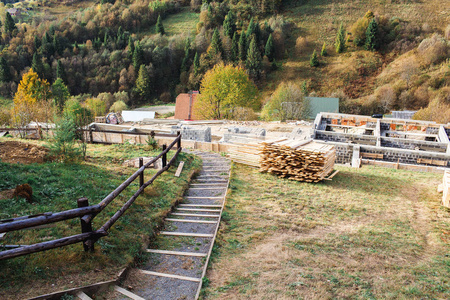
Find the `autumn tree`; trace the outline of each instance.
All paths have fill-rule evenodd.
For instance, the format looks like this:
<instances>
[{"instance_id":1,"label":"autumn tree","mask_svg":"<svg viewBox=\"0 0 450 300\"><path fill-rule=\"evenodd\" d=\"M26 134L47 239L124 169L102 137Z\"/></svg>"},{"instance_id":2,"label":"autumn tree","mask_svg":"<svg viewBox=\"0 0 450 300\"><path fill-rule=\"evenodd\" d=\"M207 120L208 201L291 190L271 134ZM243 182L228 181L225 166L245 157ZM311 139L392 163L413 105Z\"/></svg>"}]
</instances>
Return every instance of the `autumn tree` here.
<instances>
[{"instance_id":1,"label":"autumn tree","mask_svg":"<svg viewBox=\"0 0 450 300\"><path fill-rule=\"evenodd\" d=\"M233 114L233 109L239 107L247 107L255 109L259 106L256 87L249 78L245 71L241 68L230 65L226 65L219 63L212 69L206 72L201 83L200 94L197 100L194 104L195 115L203 119L216 119L231 118Z\"/></svg>"},{"instance_id":2,"label":"autumn tree","mask_svg":"<svg viewBox=\"0 0 450 300\"><path fill-rule=\"evenodd\" d=\"M12 120L14 125L20 127L25 127L32 121L48 122L53 116L52 104L50 100L51 92L49 83L45 80L39 78L37 73L31 69L26 73L24 74L19 84L15 95L13 101L14 104L12 110Z\"/></svg>"}]
</instances>

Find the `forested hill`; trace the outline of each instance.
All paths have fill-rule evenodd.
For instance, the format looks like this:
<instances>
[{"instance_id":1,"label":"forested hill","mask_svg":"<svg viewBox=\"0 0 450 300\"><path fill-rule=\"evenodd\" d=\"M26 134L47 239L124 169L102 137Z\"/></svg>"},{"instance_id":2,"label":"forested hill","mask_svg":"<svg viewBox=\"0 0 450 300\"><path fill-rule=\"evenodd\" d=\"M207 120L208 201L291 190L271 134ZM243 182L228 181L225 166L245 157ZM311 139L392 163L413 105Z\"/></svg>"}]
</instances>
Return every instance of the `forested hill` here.
<instances>
[{"instance_id":1,"label":"forested hill","mask_svg":"<svg viewBox=\"0 0 450 300\"><path fill-rule=\"evenodd\" d=\"M1 32L0 95L12 98L23 75L30 67L51 84L59 77L64 81L72 95L78 95L79 100L97 96L109 106L114 100L123 99L128 105L135 106L145 103L173 101L178 93L199 88L203 74L220 61L242 66L260 89L262 102L283 82L294 82L307 94L340 97L344 112L370 113L382 106L383 110L407 108L416 109L427 106L435 100L435 106L450 105L449 41L450 37L450 1L426 1L404 0L381 1L271 0L251 1L172 1L129 0L69 1L45 0L0 4ZM314 49L317 55L312 59Z\"/></svg>"}]
</instances>

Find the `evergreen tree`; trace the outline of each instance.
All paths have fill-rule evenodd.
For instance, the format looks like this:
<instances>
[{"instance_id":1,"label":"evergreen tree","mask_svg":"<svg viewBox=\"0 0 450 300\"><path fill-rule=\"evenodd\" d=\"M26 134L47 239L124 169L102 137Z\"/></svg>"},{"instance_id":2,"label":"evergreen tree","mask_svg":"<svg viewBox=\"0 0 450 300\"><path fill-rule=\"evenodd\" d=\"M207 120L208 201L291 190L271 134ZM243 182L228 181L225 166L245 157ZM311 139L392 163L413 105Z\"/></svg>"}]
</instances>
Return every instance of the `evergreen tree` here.
<instances>
[{"instance_id":1,"label":"evergreen tree","mask_svg":"<svg viewBox=\"0 0 450 300\"><path fill-rule=\"evenodd\" d=\"M218 55L222 56L223 51L222 42L220 37L219 30L216 28L214 31L212 38L212 39L208 53L209 56L212 57Z\"/></svg>"},{"instance_id":2,"label":"evergreen tree","mask_svg":"<svg viewBox=\"0 0 450 300\"><path fill-rule=\"evenodd\" d=\"M307 82L305 81L303 81L301 87L302 94L305 96L309 95L308 94L307 86Z\"/></svg>"},{"instance_id":3,"label":"evergreen tree","mask_svg":"<svg viewBox=\"0 0 450 300\"><path fill-rule=\"evenodd\" d=\"M246 60L247 54L247 42L246 35L247 34L243 33L240 35L238 49L239 53L239 57L240 61L244 62Z\"/></svg>"},{"instance_id":4,"label":"evergreen tree","mask_svg":"<svg viewBox=\"0 0 450 300\"><path fill-rule=\"evenodd\" d=\"M40 57L36 51L33 56L31 67L33 70L33 71L37 73L40 78L43 78L44 76L44 66Z\"/></svg>"},{"instance_id":5,"label":"evergreen tree","mask_svg":"<svg viewBox=\"0 0 450 300\"><path fill-rule=\"evenodd\" d=\"M273 62L274 58L275 47L274 46L272 34L270 34L268 38L267 42L265 46L265 54L270 62Z\"/></svg>"},{"instance_id":6,"label":"evergreen tree","mask_svg":"<svg viewBox=\"0 0 450 300\"><path fill-rule=\"evenodd\" d=\"M93 44L93 48L97 51L99 50L102 44L100 38L98 37L94 39ZM131 59L132 54L130 57Z\"/></svg>"},{"instance_id":7,"label":"evergreen tree","mask_svg":"<svg viewBox=\"0 0 450 300\"><path fill-rule=\"evenodd\" d=\"M158 17L156 25L157 33L162 34L160 35L164 35L165 33L164 27L162 23L161 17L159 14Z\"/></svg>"},{"instance_id":8,"label":"evergreen tree","mask_svg":"<svg viewBox=\"0 0 450 300\"><path fill-rule=\"evenodd\" d=\"M365 46L366 50L373 51L374 51L379 48L378 35L378 26L377 21L373 17L369 24L366 31L366 37Z\"/></svg>"},{"instance_id":9,"label":"evergreen tree","mask_svg":"<svg viewBox=\"0 0 450 300\"><path fill-rule=\"evenodd\" d=\"M67 101L70 96L69 90L68 89L61 78L57 78L55 82L53 83L52 88L52 95L56 106L58 107L59 111L62 111L64 107L65 102Z\"/></svg>"},{"instance_id":10,"label":"evergreen tree","mask_svg":"<svg viewBox=\"0 0 450 300\"><path fill-rule=\"evenodd\" d=\"M5 30L5 32L10 33L16 29L18 28L16 26L14 20L10 14L9 12L6 12L4 28Z\"/></svg>"},{"instance_id":11,"label":"evergreen tree","mask_svg":"<svg viewBox=\"0 0 450 300\"><path fill-rule=\"evenodd\" d=\"M59 37L56 35L54 35L53 38L53 47L54 51L58 53L58 54L62 54L62 45L61 45Z\"/></svg>"},{"instance_id":12,"label":"evergreen tree","mask_svg":"<svg viewBox=\"0 0 450 300\"><path fill-rule=\"evenodd\" d=\"M52 40L48 32L46 32L43 37L42 40L41 51L43 55L49 57L54 54L54 50Z\"/></svg>"},{"instance_id":13,"label":"evergreen tree","mask_svg":"<svg viewBox=\"0 0 450 300\"><path fill-rule=\"evenodd\" d=\"M136 88L139 93L142 97L148 97L150 94L151 90L151 86L150 77L147 70L146 66L142 64L139 69L138 76L136 80Z\"/></svg>"},{"instance_id":14,"label":"evergreen tree","mask_svg":"<svg viewBox=\"0 0 450 300\"><path fill-rule=\"evenodd\" d=\"M131 36L129 36L128 43L128 54L129 58L132 58L134 53L135 48L134 43L134 42Z\"/></svg>"},{"instance_id":15,"label":"evergreen tree","mask_svg":"<svg viewBox=\"0 0 450 300\"><path fill-rule=\"evenodd\" d=\"M59 59L57 62L56 77L56 78L60 78L63 82L66 82L66 75L63 64L62 63Z\"/></svg>"},{"instance_id":16,"label":"evergreen tree","mask_svg":"<svg viewBox=\"0 0 450 300\"><path fill-rule=\"evenodd\" d=\"M35 35L34 40L34 45L36 52L41 46L41 41L37 35Z\"/></svg>"},{"instance_id":17,"label":"evergreen tree","mask_svg":"<svg viewBox=\"0 0 450 300\"><path fill-rule=\"evenodd\" d=\"M261 71L261 56L259 50L257 46L256 37L253 37L250 42L247 55L246 63L246 67L248 71L250 76L254 79L259 79Z\"/></svg>"},{"instance_id":18,"label":"evergreen tree","mask_svg":"<svg viewBox=\"0 0 450 300\"><path fill-rule=\"evenodd\" d=\"M194 57L193 65L194 69L194 75L197 75L199 73L200 65L200 61L198 53L196 52L195 56Z\"/></svg>"},{"instance_id":19,"label":"evergreen tree","mask_svg":"<svg viewBox=\"0 0 450 300\"><path fill-rule=\"evenodd\" d=\"M238 36L237 32L234 32L233 36L229 60L232 62L237 62L239 58L239 43Z\"/></svg>"},{"instance_id":20,"label":"evergreen tree","mask_svg":"<svg viewBox=\"0 0 450 300\"><path fill-rule=\"evenodd\" d=\"M337 53L341 53L345 51L346 45L345 47L345 42L346 32L344 27L342 23L341 24L338 30L337 37L336 35L335 48Z\"/></svg>"},{"instance_id":21,"label":"evergreen tree","mask_svg":"<svg viewBox=\"0 0 450 300\"><path fill-rule=\"evenodd\" d=\"M324 41L321 51L321 56L325 57L326 56L328 55L326 47L326 43Z\"/></svg>"},{"instance_id":22,"label":"evergreen tree","mask_svg":"<svg viewBox=\"0 0 450 300\"><path fill-rule=\"evenodd\" d=\"M109 38L108 31L106 31L104 35L103 42L103 46L106 47L107 47L109 42Z\"/></svg>"},{"instance_id":23,"label":"evergreen tree","mask_svg":"<svg viewBox=\"0 0 450 300\"><path fill-rule=\"evenodd\" d=\"M0 57L0 81L4 82L8 82L12 80L12 78L9 67L5 58L4 57Z\"/></svg>"},{"instance_id":24,"label":"evergreen tree","mask_svg":"<svg viewBox=\"0 0 450 300\"><path fill-rule=\"evenodd\" d=\"M256 25L253 19L253 17L252 17L248 25L246 33L248 39L251 39L251 35L256 33Z\"/></svg>"},{"instance_id":25,"label":"evergreen tree","mask_svg":"<svg viewBox=\"0 0 450 300\"><path fill-rule=\"evenodd\" d=\"M190 44L189 39L186 39L185 50L184 48L185 53L184 57L182 61L181 68L181 72L185 72L187 71L189 66L190 52Z\"/></svg>"},{"instance_id":26,"label":"evergreen tree","mask_svg":"<svg viewBox=\"0 0 450 300\"><path fill-rule=\"evenodd\" d=\"M313 67L317 67L319 66L319 62L318 57L315 49L313 52L313 53L310 58L310 66Z\"/></svg>"},{"instance_id":27,"label":"evergreen tree","mask_svg":"<svg viewBox=\"0 0 450 300\"><path fill-rule=\"evenodd\" d=\"M134 50L132 59L133 61L133 65L135 69L136 70L140 70L140 66L144 64L144 54L139 42L139 40L136 45Z\"/></svg>"},{"instance_id":28,"label":"evergreen tree","mask_svg":"<svg viewBox=\"0 0 450 300\"><path fill-rule=\"evenodd\" d=\"M226 16L223 23L224 34L232 38L236 30L236 24L235 26L236 20L235 16L231 10L230 10Z\"/></svg>"}]
</instances>

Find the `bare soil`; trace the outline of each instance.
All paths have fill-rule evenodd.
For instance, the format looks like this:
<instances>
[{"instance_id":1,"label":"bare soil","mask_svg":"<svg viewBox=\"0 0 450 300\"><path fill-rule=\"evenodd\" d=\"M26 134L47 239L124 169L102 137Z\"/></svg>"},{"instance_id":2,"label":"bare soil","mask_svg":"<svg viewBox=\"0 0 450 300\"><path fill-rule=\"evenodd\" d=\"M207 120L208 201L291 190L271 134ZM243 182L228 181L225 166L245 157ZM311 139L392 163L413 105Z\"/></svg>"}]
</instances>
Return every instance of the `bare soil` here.
<instances>
[{"instance_id":1,"label":"bare soil","mask_svg":"<svg viewBox=\"0 0 450 300\"><path fill-rule=\"evenodd\" d=\"M8 163L20 163L24 164L37 163L42 163L50 158L48 155L49 151L47 148L29 143L24 143L16 141L5 141L0 143L0 161Z\"/></svg>"}]
</instances>

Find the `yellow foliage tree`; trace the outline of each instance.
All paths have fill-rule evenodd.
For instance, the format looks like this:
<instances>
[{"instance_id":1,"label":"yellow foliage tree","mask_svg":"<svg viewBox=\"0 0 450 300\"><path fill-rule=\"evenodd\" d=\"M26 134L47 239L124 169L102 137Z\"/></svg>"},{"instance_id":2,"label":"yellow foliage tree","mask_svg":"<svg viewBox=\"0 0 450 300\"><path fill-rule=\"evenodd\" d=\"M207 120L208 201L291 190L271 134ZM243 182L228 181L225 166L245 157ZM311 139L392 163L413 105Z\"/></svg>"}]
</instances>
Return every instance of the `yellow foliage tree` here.
<instances>
[{"instance_id":1,"label":"yellow foliage tree","mask_svg":"<svg viewBox=\"0 0 450 300\"><path fill-rule=\"evenodd\" d=\"M240 67L235 67L231 65L225 65L221 63L215 66L205 74L201 83L200 94L197 100L194 104L194 113L197 118L208 119L225 119L233 117L233 110L239 107L246 107L254 109L258 108L260 104L257 94L257 88L249 78L246 72Z\"/></svg>"},{"instance_id":2,"label":"yellow foliage tree","mask_svg":"<svg viewBox=\"0 0 450 300\"><path fill-rule=\"evenodd\" d=\"M24 127L32 121L50 122L54 114L54 108L51 99L51 92L49 83L45 80L39 78L37 73L31 69L26 73L24 74L18 86L18 88L13 100L12 115L12 124L19 127Z\"/></svg>"}]
</instances>

